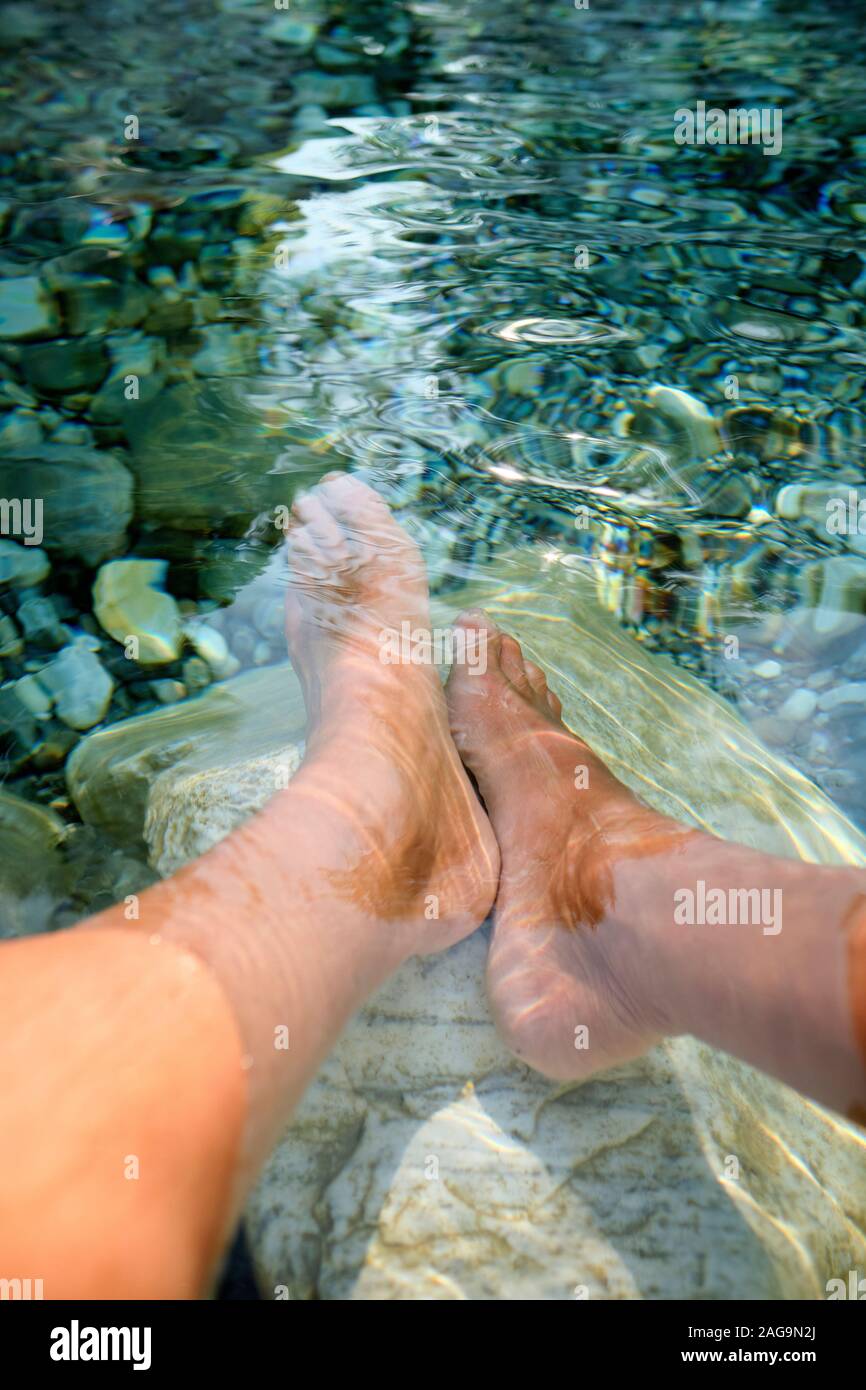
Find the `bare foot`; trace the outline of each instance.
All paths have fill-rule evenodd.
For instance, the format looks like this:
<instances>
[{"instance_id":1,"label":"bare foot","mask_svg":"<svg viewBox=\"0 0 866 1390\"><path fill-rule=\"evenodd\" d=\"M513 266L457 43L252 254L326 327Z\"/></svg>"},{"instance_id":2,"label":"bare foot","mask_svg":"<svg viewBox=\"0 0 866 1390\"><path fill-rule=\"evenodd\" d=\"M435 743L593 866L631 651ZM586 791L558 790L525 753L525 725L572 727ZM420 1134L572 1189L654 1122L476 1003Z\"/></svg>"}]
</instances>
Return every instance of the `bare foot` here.
<instances>
[{"instance_id":1,"label":"bare foot","mask_svg":"<svg viewBox=\"0 0 866 1390\"><path fill-rule=\"evenodd\" d=\"M331 875L334 888L377 920L386 919L401 956L439 950L471 932L487 915L495 893L500 858L493 832L464 771L450 735L443 689L435 665L395 661L387 640L404 625L429 632L428 589L423 563L417 548L373 491L351 475L333 474L295 503L288 539L289 563L287 625L291 660L304 689L308 720L307 756L292 786L337 813L345 838L345 869Z\"/></svg>"},{"instance_id":2,"label":"bare foot","mask_svg":"<svg viewBox=\"0 0 866 1390\"><path fill-rule=\"evenodd\" d=\"M488 990L498 1026L510 1048L532 1067L558 1079L578 1079L641 1054L669 1031L669 1021L659 1002L664 993L650 942L642 937L640 921L622 922L617 915L617 878L622 865L677 846L693 832L643 806L562 722L560 700L548 689L542 669L523 658L519 644L479 611L463 614L457 622L487 632L487 670L483 676L455 665L447 689L452 731L461 756L476 778L500 846L502 863L488 967Z\"/></svg>"}]
</instances>

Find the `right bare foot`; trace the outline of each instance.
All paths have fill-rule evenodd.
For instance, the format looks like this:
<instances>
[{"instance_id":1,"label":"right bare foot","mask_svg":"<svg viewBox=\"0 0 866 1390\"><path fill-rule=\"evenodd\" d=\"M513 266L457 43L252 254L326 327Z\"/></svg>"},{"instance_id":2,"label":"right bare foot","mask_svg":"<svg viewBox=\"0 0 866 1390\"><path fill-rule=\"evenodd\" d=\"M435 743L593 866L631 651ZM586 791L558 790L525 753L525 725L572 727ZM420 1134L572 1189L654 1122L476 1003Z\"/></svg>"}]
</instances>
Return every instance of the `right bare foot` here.
<instances>
[{"instance_id":1,"label":"right bare foot","mask_svg":"<svg viewBox=\"0 0 866 1390\"><path fill-rule=\"evenodd\" d=\"M639 921L623 922L617 916L617 878L622 863L678 848L695 833L642 805L561 721L561 706L539 667L524 659L516 639L501 632L483 611L463 614L458 622L487 633L487 670L483 675L455 665L447 689L452 732L459 751L476 779L500 846L502 865L488 969L488 991L497 1023L508 1045L523 1061L553 1078L578 1079L640 1055L669 1031L658 964Z\"/></svg>"}]
</instances>

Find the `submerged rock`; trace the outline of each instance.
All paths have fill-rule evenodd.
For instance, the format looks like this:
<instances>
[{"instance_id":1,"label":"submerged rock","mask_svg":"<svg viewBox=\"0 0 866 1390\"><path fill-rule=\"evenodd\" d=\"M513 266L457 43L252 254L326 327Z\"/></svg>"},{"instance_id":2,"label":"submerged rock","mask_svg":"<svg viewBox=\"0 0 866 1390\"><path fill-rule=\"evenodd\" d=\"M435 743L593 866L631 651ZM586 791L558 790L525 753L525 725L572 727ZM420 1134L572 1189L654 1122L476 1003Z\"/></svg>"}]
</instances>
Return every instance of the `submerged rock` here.
<instances>
[{"instance_id":1,"label":"submerged rock","mask_svg":"<svg viewBox=\"0 0 866 1390\"><path fill-rule=\"evenodd\" d=\"M37 276L24 276L18 278L0 281L0 339L25 339L49 337L59 331L60 321L55 302Z\"/></svg>"},{"instance_id":2,"label":"submerged rock","mask_svg":"<svg viewBox=\"0 0 866 1390\"><path fill-rule=\"evenodd\" d=\"M710 457L722 447L718 424L703 402L683 390L657 384L648 390L647 397L650 406L659 412L674 434L682 440L683 452L689 451L693 458L700 460Z\"/></svg>"},{"instance_id":3,"label":"submerged rock","mask_svg":"<svg viewBox=\"0 0 866 1390\"><path fill-rule=\"evenodd\" d=\"M39 682L53 698L58 718L69 727L76 730L87 730L100 722L107 712L114 686L114 682L85 641L80 641L73 646L65 647L54 660L39 672Z\"/></svg>"},{"instance_id":4,"label":"submerged rock","mask_svg":"<svg viewBox=\"0 0 866 1390\"><path fill-rule=\"evenodd\" d=\"M852 639L861 632L866 611L866 560L856 556L847 555L831 557L806 566L799 577L798 585L803 602L787 616L792 630L797 632L801 643L812 643L819 648Z\"/></svg>"},{"instance_id":5,"label":"submerged rock","mask_svg":"<svg viewBox=\"0 0 866 1390\"><path fill-rule=\"evenodd\" d=\"M55 606L50 598L30 597L20 604L16 616L27 640L37 646L57 649L63 646L69 638L69 629L59 620Z\"/></svg>"},{"instance_id":6,"label":"submerged rock","mask_svg":"<svg viewBox=\"0 0 866 1390\"><path fill-rule=\"evenodd\" d=\"M36 451L11 449L0 460L0 495L7 498L42 500L44 533L42 544L47 550L82 559L87 565L95 565L123 549L127 525L132 517L133 480L126 468L111 453L65 444L45 443Z\"/></svg>"},{"instance_id":7,"label":"submerged rock","mask_svg":"<svg viewBox=\"0 0 866 1390\"><path fill-rule=\"evenodd\" d=\"M193 621L186 624L185 634L196 653L218 679L236 674L240 664L232 654L222 633L209 624L199 621Z\"/></svg>"},{"instance_id":8,"label":"submerged rock","mask_svg":"<svg viewBox=\"0 0 866 1390\"><path fill-rule=\"evenodd\" d=\"M118 723L94 733L80 743L66 766L68 789L83 820L129 843L142 839L151 796L161 805L162 792L156 790L166 772L165 794L174 799L177 782L187 778L229 777L225 799L230 807L230 770L261 759L281 759L294 767L296 745L303 736L304 720L300 688L291 670L285 665L245 674L206 689L200 697ZM199 853L211 833L207 822L201 829L193 816L182 815L174 826L153 815L152 858L164 873L170 871L181 859ZM261 805L276 788L266 779L258 789ZM248 798L242 804L250 810Z\"/></svg>"},{"instance_id":9,"label":"submerged rock","mask_svg":"<svg viewBox=\"0 0 866 1390\"><path fill-rule=\"evenodd\" d=\"M49 809L24 800L8 792L0 791L0 938L30 934L45 930L50 925L55 909L69 887L70 873L61 849L67 833L64 822Z\"/></svg>"},{"instance_id":10,"label":"submerged rock","mask_svg":"<svg viewBox=\"0 0 866 1390\"><path fill-rule=\"evenodd\" d=\"M136 503L138 517L177 530L242 534L256 514L292 501L295 479L276 471L276 461L284 445L265 429L261 414L246 398L243 378L214 378L196 385L181 384L163 392L152 402L141 401L125 418L125 428L132 446L132 465L138 480Z\"/></svg>"},{"instance_id":11,"label":"submerged rock","mask_svg":"<svg viewBox=\"0 0 866 1390\"><path fill-rule=\"evenodd\" d=\"M670 1041L642 1060L578 1086L551 1084L510 1057L496 1035L484 994L485 934L479 933L442 955L409 962L358 1014L313 1083L249 1204L248 1223L260 1286L265 1297L286 1285L294 1298L571 1299L578 1285L594 1298L822 1298L827 1279L866 1262L862 1138L854 1129L754 1070L687 1037ZM568 719L625 782L658 808L768 851L824 861L866 863L866 841L825 796L783 760L767 751L728 705L666 659L650 655L595 604L591 579L557 559L541 572L518 554L504 559L501 571L436 605L433 624L445 626L458 608L481 604L522 641L528 653L551 671ZM85 738L69 762L69 788L84 819L147 838L152 861L164 874L205 849L262 804L297 758L303 720L297 683L286 667L248 673L191 701ZM739 1178L730 1178L730 1156L738 1160Z\"/></svg>"},{"instance_id":12,"label":"submerged rock","mask_svg":"<svg viewBox=\"0 0 866 1390\"><path fill-rule=\"evenodd\" d=\"M15 448L38 448L43 438L43 431L38 417L33 411L22 409L9 412L0 420L0 449Z\"/></svg>"},{"instance_id":13,"label":"submerged rock","mask_svg":"<svg viewBox=\"0 0 866 1390\"><path fill-rule=\"evenodd\" d=\"M135 658L143 664L163 664L178 659L182 643L182 620L175 598L160 589L169 565L163 560L123 559L106 564L100 569L93 588L94 614L103 628L118 642L124 645L133 637L138 645Z\"/></svg>"},{"instance_id":14,"label":"submerged rock","mask_svg":"<svg viewBox=\"0 0 866 1390\"><path fill-rule=\"evenodd\" d=\"M102 341L97 336L62 339L29 345L21 349L21 366L28 384L40 394L57 395L93 390L101 383L108 368L108 358Z\"/></svg>"},{"instance_id":15,"label":"submerged rock","mask_svg":"<svg viewBox=\"0 0 866 1390\"><path fill-rule=\"evenodd\" d=\"M25 545L6 540L0 540L0 586L8 585L14 588L30 588L42 583L50 574L50 563L44 551L38 547Z\"/></svg>"}]
</instances>

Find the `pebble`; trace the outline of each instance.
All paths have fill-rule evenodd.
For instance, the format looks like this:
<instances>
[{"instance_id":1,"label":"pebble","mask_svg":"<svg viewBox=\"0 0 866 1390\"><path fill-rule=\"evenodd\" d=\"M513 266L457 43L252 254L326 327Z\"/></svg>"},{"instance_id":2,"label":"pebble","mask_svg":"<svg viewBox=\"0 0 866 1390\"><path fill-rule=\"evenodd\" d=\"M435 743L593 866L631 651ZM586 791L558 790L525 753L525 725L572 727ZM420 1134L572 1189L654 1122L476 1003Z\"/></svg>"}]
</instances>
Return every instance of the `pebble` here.
<instances>
[{"instance_id":1,"label":"pebble","mask_svg":"<svg viewBox=\"0 0 866 1390\"><path fill-rule=\"evenodd\" d=\"M833 678L833 672L825 670L816 672L809 676L806 683L811 688L816 690L822 689L832 682Z\"/></svg>"},{"instance_id":2,"label":"pebble","mask_svg":"<svg viewBox=\"0 0 866 1390\"><path fill-rule=\"evenodd\" d=\"M186 698L187 692L185 685L181 681L172 679L163 679L150 682L150 689L157 700L162 704L173 704Z\"/></svg>"},{"instance_id":3,"label":"pebble","mask_svg":"<svg viewBox=\"0 0 866 1390\"><path fill-rule=\"evenodd\" d=\"M167 562L160 560L125 559L110 562L100 568L93 588L94 612L103 629L118 642L125 646L129 638L136 638L138 645L137 660L143 664L165 664L179 658L183 638L181 618L176 601L160 587L167 572Z\"/></svg>"},{"instance_id":4,"label":"pebble","mask_svg":"<svg viewBox=\"0 0 866 1390\"><path fill-rule=\"evenodd\" d=\"M29 597L20 604L17 611L17 618L27 640L39 646L51 648L60 648L69 640L69 630L59 621L56 610L50 598L36 597Z\"/></svg>"},{"instance_id":5,"label":"pebble","mask_svg":"<svg viewBox=\"0 0 866 1390\"><path fill-rule=\"evenodd\" d=\"M39 682L56 702L56 713L60 720L69 727L78 730L88 729L100 722L107 712L115 684L93 652L83 643L64 648L56 658L39 673Z\"/></svg>"},{"instance_id":6,"label":"pebble","mask_svg":"<svg viewBox=\"0 0 866 1390\"><path fill-rule=\"evenodd\" d=\"M776 660L769 659L760 663L753 668L754 674L764 679L776 679L782 672L782 665Z\"/></svg>"},{"instance_id":7,"label":"pebble","mask_svg":"<svg viewBox=\"0 0 866 1390\"><path fill-rule=\"evenodd\" d=\"M39 418L34 412L24 409L17 409L5 415L0 422L0 448L27 448L38 447L43 437L43 430Z\"/></svg>"},{"instance_id":8,"label":"pebble","mask_svg":"<svg viewBox=\"0 0 866 1390\"><path fill-rule=\"evenodd\" d=\"M204 689L211 684L212 677L210 668L206 662L196 655L187 659L183 664L182 671L184 683L191 694Z\"/></svg>"},{"instance_id":9,"label":"pebble","mask_svg":"<svg viewBox=\"0 0 866 1390\"><path fill-rule=\"evenodd\" d=\"M184 632L198 656L205 662L217 679L223 679L229 675L235 674L239 667L222 633L210 624L195 621L185 624Z\"/></svg>"},{"instance_id":10,"label":"pebble","mask_svg":"<svg viewBox=\"0 0 866 1390\"><path fill-rule=\"evenodd\" d=\"M813 715L818 704L818 698L814 691L804 688L799 688L791 693L781 706L779 710L779 715L782 719L797 723L807 720Z\"/></svg>"},{"instance_id":11,"label":"pebble","mask_svg":"<svg viewBox=\"0 0 866 1390\"><path fill-rule=\"evenodd\" d=\"M866 704L866 682L849 682L841 685L822 694L817 700L818 708L823 711L828 711L847 704Z\"/></svg>"},{"instance_id":12,"label":"pebble","mask_svg":"<svg viewBox=\"0 0 866 1390\"><path fill-rule=\"evenodd\" d=\"M41 548L26 546L3 538L0 542L0 585L8 585L14 588L31 588L43 582L49 576L51 567L46 553Z\"/></svg>"},{"instance_id":13,"label":"pebble","mask_svg":"<svg viewBox=\"0 0 866 1390\"><path fill-rule=\"evenodd\" d=\"M0 741L3 747L4 757L11 753L18 759L27 757L37 736L37 727L32 713L18 695L15 685L8 685L0 689Z\"/></svg>"},{"instance_id":14,"label":"pebble","mask_svg":"<svg viewBox=\"0 0 866 1390\"><path fill-rule=\"evenodd\" d=\"M711 456L721 448L721 440L718 424L702 401L684 391L667 386L657 385L650 388L647 393L647 400L669 423L679 433L687 439L694 459L704 459Z\"/></svg>"},{"instance_id":15,"label":"pebble","mask_svg":"<svg viewBox=\"0 0 866 1390\"><path fill-rule=\"evenodd\" d=\"M37 276L24 276L17 278L0 281L0 338L21 340L33 338L49 337L59 331L60 324L57 306Z\"/></svg>"},{"instance_id":16,"label":"pebble","mask_svg":"<svg viewBox=\"0 0 866 1390\"><path fill-rule=\"evenodd\" d=\"M1 615L0 620L0 658L8 658L17 659L23 655L24 647L24 642L13 619L8 615Z\"/></svg>"},{"instance_id":17,"label":"pebble","mask_svg":"<svg viewBox=\"0 0 866 1390\"><path fill-rule=\"evenodd\" d=\"M15 684L15 693L17 697L29 711L33 715L38 719L49 718L53 704L53 697L40 683L35 675L26 675L18 680Z\"/></svg>"}]
</instances>

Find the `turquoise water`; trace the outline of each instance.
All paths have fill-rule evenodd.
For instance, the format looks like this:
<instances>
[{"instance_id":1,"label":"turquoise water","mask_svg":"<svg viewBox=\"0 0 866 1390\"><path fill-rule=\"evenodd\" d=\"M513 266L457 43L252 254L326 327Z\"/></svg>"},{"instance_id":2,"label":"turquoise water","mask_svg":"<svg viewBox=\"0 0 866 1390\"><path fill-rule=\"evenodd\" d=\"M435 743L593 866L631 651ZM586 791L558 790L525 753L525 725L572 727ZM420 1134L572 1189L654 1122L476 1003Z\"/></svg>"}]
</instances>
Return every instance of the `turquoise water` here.
<instances>
[{"instance_id":1,"label":"turquoise water","mask_svg":"<svg viewBox=\"0 0 866 1390\"><path fill-rule=\"evenodd\" d=\"M76 869L61 908L32 907L37 923L66 921L147 874L137 850L106 862L65 786L65 759L90 728L189 698L232 671L283 657L279 613L259 611L245 630L225 625L221 610L263 566L280 537L274 518L296 491L336 465L364 472L422 542L437 590L506 564L514 547L584 557L604 604L649 647L665 651L734 701L746 720L863 822L864 538L827 531L824 500L863 485L864 241L863 23L859 7L839 4L627 4L360 3L275 6L226 0L221 4L2 6L0 79L4 101L0 493L44 500L44 566L18 552L3 561L0 718L6 791L46 811L35 842L73 830ZM129 659L95 616L93 585L106 562L128 556L164 562L163 584L184 623L205 621L219 637ZM677 144L675 112L698 105L761 108L781 120L782 146ZM3 821L22 834L15 802Z\"/></svg>"}]
</instances>

